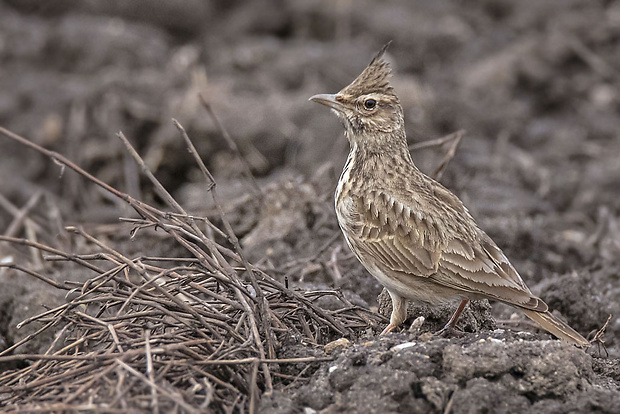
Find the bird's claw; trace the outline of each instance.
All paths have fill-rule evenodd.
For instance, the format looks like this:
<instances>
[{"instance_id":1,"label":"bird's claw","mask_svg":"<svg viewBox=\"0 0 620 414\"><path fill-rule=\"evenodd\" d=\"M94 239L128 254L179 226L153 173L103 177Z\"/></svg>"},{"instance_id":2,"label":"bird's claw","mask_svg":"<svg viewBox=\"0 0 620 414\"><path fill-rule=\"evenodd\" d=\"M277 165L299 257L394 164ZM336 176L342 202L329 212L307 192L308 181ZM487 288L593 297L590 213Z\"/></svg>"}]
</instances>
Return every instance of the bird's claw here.
<instances>
[{"instance_id":1,"label":"bird's claw","mask_svg":"<svg viewBox=\"0 0 620 414\"><path fill-rule=\"evenodd\" d=\"M453 337L460 338L465 336L466 334L465 332L449 325L444 326L441 330L440 330L434 333L433 335L440 338L446 338Z\"/></svg>"}]
</instances>

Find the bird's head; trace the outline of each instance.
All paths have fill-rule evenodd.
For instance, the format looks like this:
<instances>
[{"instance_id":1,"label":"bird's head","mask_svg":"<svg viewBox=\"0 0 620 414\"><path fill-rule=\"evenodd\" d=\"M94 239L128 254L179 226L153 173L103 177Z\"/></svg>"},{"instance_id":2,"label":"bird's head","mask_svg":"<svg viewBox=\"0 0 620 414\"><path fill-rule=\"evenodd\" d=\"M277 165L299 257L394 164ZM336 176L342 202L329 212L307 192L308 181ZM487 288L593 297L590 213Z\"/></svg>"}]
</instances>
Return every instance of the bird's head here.
<instances>
[{"instance_id":1,"label":"bird's head","mask_svg":"<svg viewBox=\"0 0 620 414\"><path fill-rule=\"evenodd\" d=\"M384 60L383 56L389 44L388 42L379 52L359 76L349 85L336 94L321 94L312 96L310 100L330 107L343 122L347 137L352 143L368 139L374 136L399 133L404 130L403 112L398 98L389 82L391 74L391 69L388 62Z\"/></svg>"}]
</instances>

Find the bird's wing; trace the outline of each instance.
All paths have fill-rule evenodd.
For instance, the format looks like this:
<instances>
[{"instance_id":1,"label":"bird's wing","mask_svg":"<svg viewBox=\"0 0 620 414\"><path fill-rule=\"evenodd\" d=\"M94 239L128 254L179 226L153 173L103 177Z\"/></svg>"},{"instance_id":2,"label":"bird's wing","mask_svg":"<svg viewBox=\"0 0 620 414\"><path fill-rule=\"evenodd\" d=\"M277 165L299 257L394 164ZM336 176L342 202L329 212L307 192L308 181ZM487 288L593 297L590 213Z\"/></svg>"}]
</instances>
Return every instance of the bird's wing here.
<instances>
[{"instance_id":1,"label":"bird's wing","mask_svg":"<svg viewBox=\"0 0 620 414\"><path fill-rule=\"evenodd\" d=\"M481 240L473 241L473 247L469 246L467 252L459 248L463 241L453 238L442 252L438 273L431 276L437 283L475 293L481 293L485 296L531 310L546 312L548 308L544 301L534 296L526 286L517 272L502 252L488 236L481 231ZM468 250L473 250L473 256L467 256Z\"/></svg>"},{"instance_id":2,"label":"bird's wing","mask_svg":"<svg viewBox=\"0 0 620 414\"><path fill-rule=\"evenodd\" d=\"M488 236L478 228L458 199L442 187L450 195L440 194L441 198L450 197L450 205L440 199L439 204L434 206L434 214L428 214L428 206L424 205L422 200L410 200L406 203L397 198L378 192L373 192L368 197L358 198L354 204L353 231L354 244L359 256L387 271L411 277L423 277L444 286L470 293L478 294L531 310L546 311L547 307L543 301L533 296L516 271L502 252ZM453 211L459 208L464 211Z\"/></svg>"}]
</instances>

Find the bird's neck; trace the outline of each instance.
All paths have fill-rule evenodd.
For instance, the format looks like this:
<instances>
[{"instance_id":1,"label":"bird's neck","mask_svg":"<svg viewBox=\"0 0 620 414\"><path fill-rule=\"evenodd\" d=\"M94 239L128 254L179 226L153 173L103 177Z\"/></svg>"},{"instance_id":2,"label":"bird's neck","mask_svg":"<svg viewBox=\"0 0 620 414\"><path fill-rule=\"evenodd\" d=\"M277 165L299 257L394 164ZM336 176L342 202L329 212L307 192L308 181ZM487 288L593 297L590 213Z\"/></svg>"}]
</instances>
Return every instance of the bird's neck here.
<instances>
[{"instance_id":1,"label":"bird's neck","mask_svg":"<svg viewBox=\"0 0 620 414\"><path fill-rule=\"evenodd\" d=\"M389 133L377 132L358 134L347 133L347 138L349 141L351 154L355 159L368 165L365 166L372 169L383 166L387 166L405 163L413 165L405 134L404 129L399 129Z\"/></svg>"},{"instance_id":2,"label":"bird's neck","mask_svg":"<svg viewBox=\"0 0 620 414\"><path fill-rule=\"evenodd\" d=\"M407 144L404 131L397 134L392 133L382 137L376 134L371 137L365 136L348 137L351 147L341 181L344 176L353 178L359 183L374 183L381 187L380 182L386 182L401 176L405 176L419 172L412 160Z\"/></svg>"}]
</instances>

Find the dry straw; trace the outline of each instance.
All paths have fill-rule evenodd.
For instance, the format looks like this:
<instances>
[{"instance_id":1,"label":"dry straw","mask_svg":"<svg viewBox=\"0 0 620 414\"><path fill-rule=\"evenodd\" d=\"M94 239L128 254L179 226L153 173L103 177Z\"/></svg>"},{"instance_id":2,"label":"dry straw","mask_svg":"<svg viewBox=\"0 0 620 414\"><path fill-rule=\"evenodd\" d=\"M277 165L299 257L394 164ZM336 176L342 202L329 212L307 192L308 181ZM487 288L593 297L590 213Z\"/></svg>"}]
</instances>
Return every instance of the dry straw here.
<instances>
[{"instance_id":1,"label":"dry straw","mask_svg":"<svg viewBox=\"0 0 620 414\"><path fill-rule=\"evenodd\" d=\"M20 362L24 368L5 371L0 375L0 403L6 410L120 412L140 411L161 412L256 412L261 394L303 380L317 363L329 359L321 356L286 357L282 349L304 343L310 350L303 355L313 355L312 347L340 337L355 337L370 324L376 324L380 317L351 304L339 291L294 291L248 261L221 207L212 175L201 160L183 127L173 121L204 176L208 191L219 214L213 219L193 217L166 191L122 133L117 135L169 209L164 210L136 199L99 180L60 154L48 150L2 127L0 133L49 157L63 168L68 168L127 203L135 210L138 218L122 219L134 225L130 237L152 237L150 230L165 231L182 249L183 257L129 257L79 227L66 227L75 237L84 238L98 253L76 254L39 243L36 239L0 236L0 240L39 250L47 262L72 262L93 275L86 283L56 282L42 270L14 263L0 265L18 270L68 292L66 303L20 323L41 325L32 334L0 353L0 363ZM14 350L46 331L54 331L56 339L44 354L13 354ZM323 296L331 296L342 304L338 310L325 310L316 302Z\"/></svg>"}]
</instances>

